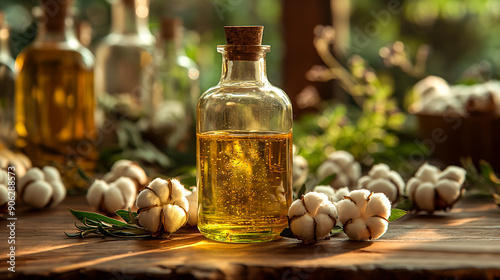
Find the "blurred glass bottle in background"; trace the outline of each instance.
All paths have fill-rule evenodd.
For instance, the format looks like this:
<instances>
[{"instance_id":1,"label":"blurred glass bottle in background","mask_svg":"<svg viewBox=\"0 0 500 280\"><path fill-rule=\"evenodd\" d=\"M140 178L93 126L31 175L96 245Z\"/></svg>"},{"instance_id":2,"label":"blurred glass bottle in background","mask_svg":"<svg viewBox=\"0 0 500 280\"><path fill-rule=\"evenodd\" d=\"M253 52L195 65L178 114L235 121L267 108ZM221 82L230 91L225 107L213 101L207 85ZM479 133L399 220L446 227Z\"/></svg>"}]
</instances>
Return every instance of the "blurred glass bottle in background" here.
<instances>
[{"instance_id":1,"label":"blurred glass bottle in background","mask_svg":"<svg viewBox=\"0 0 500 280\"><path fill-rule=\"evenodd\" d=\"M144 114L144 104L149 97L145 96L151 91L153 78L144 77L152 74L148 70L153 60L154 47L156 40L148 28L149 0L109 0L112 4L112 21L111 32L99 44L96 51L96 91L100 105L108 117L115 114L131 119L136 119Z\"/></svg>"},{"instance_id":2,"label":"blurred glass bottle in background","mask_svg":"<svg viewBox=\"0 0 500 280\"><path fill-rule=\"evenodd\" d=\"M198 80L199 76L199 71L196 64L193 60L186 56L183 45L183 26L182 19L178 18L162 18L160 26L160 33L158 47L155 55L154 78L155 76L154 90L149 101L150 111L150 132L158 145L169 148L175 149L182 153L188 151L190 140L194 140L195 129L194 114L195 105L199 97L200 93Z\"/></svg>"},{"instance_id":3,"label":"blurred glass bottle in background","mask_svg":"<svg viewBox=\"0 0 500 280\"><path fill-rule=\"evenodd\" d=\"M34 9L39 22L38 34L33 42L21 51L16 60L16 66L18 73L16 84L16 129L19 136L16 144L22 148L35 164L39 166L54 164L66 168L70 166L87 171L93 170L97 154L96 145L96 133L94 119L95 104L94 85L94 58L91 52L79 43L74 34L71 14L69 10L72 5L72 0L62 1L42 0L41 9Z\"/></svg>"},{"instance_id":4,"label":"blurred glass bottle in background","mask_svg":"<svg viewBox=\"0 0 500 280\"><path fill-rule=\"evenodd\" d=\"M3 143L7 146L11 146L15 143L16 135L14 128L15 110L14 100L15 88L15 73L14 67L15 63L13 58L11 55L9 47L9 31L5 23L5 19L3 11L0 11L0 143Z\"/></svg>"}]
</instances>

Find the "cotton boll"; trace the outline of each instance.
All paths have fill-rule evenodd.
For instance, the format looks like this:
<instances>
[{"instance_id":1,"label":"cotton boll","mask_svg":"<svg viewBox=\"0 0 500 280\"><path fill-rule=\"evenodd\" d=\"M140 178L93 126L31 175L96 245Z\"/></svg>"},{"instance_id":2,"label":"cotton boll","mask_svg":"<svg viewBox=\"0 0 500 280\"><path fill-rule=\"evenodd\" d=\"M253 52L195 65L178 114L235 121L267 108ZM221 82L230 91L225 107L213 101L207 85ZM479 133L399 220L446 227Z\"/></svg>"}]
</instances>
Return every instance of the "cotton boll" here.
<instances>
[{"instance_id":1,"label":"cotton boll","mask_svg":"<svg viewBox=\"0 0 500 280\"><path fill-rule=\"evenodd\" d=\"M393 184L389 181L385 179L381 178L373 180L366 186L366 189L372 192L379 193L383 193L388 197L390 201L396 201L398 198L399 193L398 191L398 187Z\"/></svg>"},{"instance_id":2,"label":"cotton boll","mask_svg":"<svg viewBox=\"0 0 500 280\"><path fill-rule=\"evenodd\" d=\"M131 179L136 187L136 191L142 190L142 189L148 182L148 178L144 170L135 162L128 160L123 159L115 162L111 168L111 171L105 174L103 178L106 182L111 183L122 177L126 177Z\"/></svg>"},{"instance_id":3,"label":"cotton boll","mask_svg":"<svg viewBox=\"0 0 500 280\"><path fill-rule=\"evenodd\" d=\"M49 207L54 207L63 201L66 195L66 189L61 180L59 172L55 167L47 166L42 170L36 167L29 170L26 173L19 181L17 185L17 190L22 202L34 208L41 209Z\"/></svg>"},{"instance_id":4,"label":"cotton boll","mask_svg":"<svg viewBox=\"0 0 500 280\"><path fill-rule=\"evenodd\" d=\"M374 179L382 178L386 178L388 173L389 173L390 169L386 164L376 164L378 165L374 165L368 174Z\"/></svg>"},{"instance_id":5,"label":"cotton boll","mask_svg":"<svg viewBox=\"0 0 500 280\"><path fill-rule=\"evenodd\" d=\"M387 231L388 222L387 222L391 212L391 204L388 198L382 193L371 193L366 190L355 190L350 193L346 199L341 201L337 204L339 219L342 222L344 231L351 240L370 240L378 238ZM374 220L377 219L384 221L382 222L378 222Z\"/></svg>"},{"instance_id":6,"label":"cotton boll","mask_svg":"<svg viewBox=\"0 0 500 280\"><path fill-rule=\"evenodd\" d=\"M127 177L122 177L113 182L112 184L118 189L119 189L123 197L125 206L129 206L133 205L136 198L137 193L134 182L131 179Z\"/></svg>"},{"instance_id":7,"label":"cotton boll","mask_svg":"<svg viewBox=\"0 0 500 280\"><path fill-rule=\"evenodd\" d=\"M314 187L313 192L322 193L328 196L329 200L333 202L333 198L335 195L335 191L332 187L328 185L329 186L318 186Z\"/></svg>"},{"instance_id":8,"label":"cotton boll","mask_svg":"<svg viewBox=\"0 0 500 280\"><path fill-rule=\"evenodd\" d=\"M442 172L436 167L425 164L417 172L415 176L408 181L406 191L407 194L414 203L414 209L417 211L426 211L430 213L439 210L450 210L454 204L462 196L462 185L465 180L466 172L463 168L455 166L449 166ZM426 177L427 180L423 180L422 177ZM420 176L420 180L416 178Z\"/></svg>"},{"instance_id":9,"label":"cotton boll","mask_svg":"<svg viewBox=\"0 0 500 280\"><path fill-rule=\"evenodd\" d=\"M104 181L102 180L96 179L92 185L89 188L86 195L87 202L93 207L95 208L99 208L102 200L102 198L106 190L109 189L109 185Z\"/></svg>"},{"instance_id":10,"label":"cotton boll","mask_svg":"<svg viewBox=\"0 0 500 280\"><path fill-rule=\"evenodd\" d=\"M345 151L336 151L329 155L327 159L319 166L317 172L317 176L320 181L324 179L333 174L336 174L335 178L330 182L331 186L336 189L341 188L347 186L353 188L356 184L356 182L359 178L361 174L361 167L359 163L355 161L354 157L349 153Z\"/></svg>"},{"instance_id":11,"label":"cotton boll","mask_svg":"<svg viewBox=\"0 0 500 280\"><path fill-rule=\"evenodd\" d=\"M138 216L139 224L155 234L159 234L162 229L166 233L171 234L187 223L189 218L189 202L185 195L186 191L184 187L177 179L173 179L165 180L158 178L150 183L148 187L141 191L137 197L136 204L138 208Z\"/></svg>"},{"instance_id":12,"label":"cotton boll","mask_svg":"<svg viewBox=\"0 0 500 280\"><path fill-rule=\"evenodd\" d=\"M288 210L289 226L293 234L297 239L301 240L306 244L314 243L319 239L326 237L332 230L336 223L337 212L335 206L330 202L325 194L312 192L306 194L299 200L294 201Z\"/></svg>"},{"instance_id":13,"label":"cotton boll","mask_svg":"<svg viewBox=\"0 0 500 280\"><path fill-rule=\"evenodd\" d=\"M40 209L45 208L49 203L52 196L53 191L52 187L49 183L42 180L37 181L33 182L23 189L24 191L22 197L23 202L35 208Z\"/></svg>"},{"instance_id":14,"label":"cotton boll","mask_svg":"<svg viewBox=\"0 0 500 280\"><path fill-rule=\"evenodd\" d=\"M379 192L383 193L388 196L391 202L395 203L403 193L405 186L405 184L399 173L390 169L388 165L382 163L373 166L367 175L362 177L358 181L358 188L368 189L371 192Z\"/></svg>"},{"instance_id":15,"label":"cotton boll","mask_svg":"<svg viewBox=\"0 0 500 280\"><path fill-rule=\"evenodd\" d=\"M87 202L96 209L108 214L113 214L118 210L126 210L133 206L137 193L135 184L129 177L121 177L109 184L103 180L97 180L92 184L87 192Z\"/></svg>"}]
</instances>

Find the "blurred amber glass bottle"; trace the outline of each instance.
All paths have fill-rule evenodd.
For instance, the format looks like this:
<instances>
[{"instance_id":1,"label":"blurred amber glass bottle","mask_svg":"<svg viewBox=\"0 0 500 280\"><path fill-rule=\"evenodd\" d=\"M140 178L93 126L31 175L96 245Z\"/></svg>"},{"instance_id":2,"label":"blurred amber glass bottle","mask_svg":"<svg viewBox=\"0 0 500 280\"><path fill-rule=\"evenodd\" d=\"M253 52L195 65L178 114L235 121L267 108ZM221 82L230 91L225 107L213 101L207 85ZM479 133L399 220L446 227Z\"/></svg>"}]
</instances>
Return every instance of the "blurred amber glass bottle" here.
<instances>
[{"instance_id":1,"label":"blurred amber glass bottle","mask_svg":"<svg viewBox=\"0 0 500 280\"><path fill-rule=\"evenodd\" d=\"M292 107L288 96L280 89L271 85L267 79L265 57L270 47L261 45L262 26L247 26L245 27L226 27L227 45L217 47L223 57L221 78L219 84L209 89L201 96L197 105L197 170L198 192L198 227L201 233L210 239L227 242L255 242L268 241L278 238L280 233L287 225L287 210L291 202L292 166Z\"/></svg>"},{"instance_id":2,"label":"blurred amber glass bottle","mask_svg":"<svg viewBox=\"0 0 500 280\"><path fill-rule=\"evenodd\" d=\"M200 95L198 80L199 76L199 71L195 62L186 55L183 46L183 31L182 18L161 18L160 33L157 51L155 55L154 71L155 83L149 103L150 124L151 132L155 137L160 139L160 146L175 149L179 152L184 153L190 148L189 145L194 139L194 114L195 105Z\"/></svg>"},{"instance_id":3,"label":"blurred amber glass bottle","mask_svg":"<svg viewBox=\"0 0 500 280\"><path fill-rule=\"evenodd\" d=\"M14 130L15 109L14 108L15 84L15 77L14 60L10 53L9 42L9 31L4 22L4 14L0 10L0 143L2 142L9 147L13 145L16 138L16 134Z\"/></svg>"},{"instance_id":4,"label":"blurred amber glass bottle","mask_svg":"<svg viewBox=\"0 0 500 280\"><path fill-rule=\"evenodd\" d=\"M96 133L94 121L95 100L93 75L94 67L94 58L90 51L81 45L75 37L72 28L72 19L68 10L72 4L72 0L64 1L41 0L41 9L37 10L40 24L37 35L33 43L23 49L16 59L16 66L19 72L16 84L16 127L19 137L16 144L24 150L34 163L39 166L50 164L54 164L66 167L70 164L87 171L94 169L96 154Z\"/></svg>"},{"instance_id":5,"label":"blurred amber glass bottle","mask_svg":"<svg viewBox=\"0 0 500 280\"><path fill-rule=\"evenodd\" d=\"M152 89L154 77L152 70L153 55L156 40L148 28L149 0L109 0L112 4L112 18L111 32L99 42L96 52L96 91L100 105L109 116L115 113L128 118L135 119L145 114L147 100Z\"/></svg>"}]
</instances>

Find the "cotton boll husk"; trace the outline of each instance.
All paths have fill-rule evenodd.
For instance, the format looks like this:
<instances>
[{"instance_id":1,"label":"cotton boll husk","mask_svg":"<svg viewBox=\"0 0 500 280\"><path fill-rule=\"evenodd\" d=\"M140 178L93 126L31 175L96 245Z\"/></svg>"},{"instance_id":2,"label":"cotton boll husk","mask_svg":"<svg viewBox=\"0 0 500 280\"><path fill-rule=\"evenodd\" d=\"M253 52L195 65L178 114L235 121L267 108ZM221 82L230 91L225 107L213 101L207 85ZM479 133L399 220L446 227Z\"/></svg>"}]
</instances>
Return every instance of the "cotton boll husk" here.
<instances>
[{"instance_id":1,"label":"cotton boll husk","mask_svg":"<svg viewBox=\"0 0 500 280\"><path fill-rule=\"evenodd\" d=\"M412 199L415 203L418 209L430 212L434 211L434 198L436 193L435 192L433 184L429 182L425 182L420 185L416 190Z\"/></svg>"},{"instance_id":2,"label":"cotton boll husk","mask_svg":"<svg viewBox=\"0 0 500 280\"><path fill-rule=\"evenodd\" d=\"M186 213L189 213L189 203L185 196L181 196L174 200L173 200L168 203L178 205L180 207L186 210Z\"/></svg>"},{"instance_id":3,"label":"cotton boll husk","mask_svg":"<svg viewBox=\"0 0 500 280\"><path fill-rule=\"evenodd\" d=\"M47 206L53 194L53 190L52 186L48 183L42 180L38 180L31 183L23 190L23 194L22 201L27 204L36 208L41 209Z\"/></svg>"},{"instance_id":4,"label":"cotton boll husk","mask_svg":"<svg viewBox=\"0 0 500 280\"><path fill-rule=\"evenodd\" d=\"M336 207L337 207L338 212L338 216L341 223L345 225L349 219L356 219L360 217L360 212L357 205L352 202L352 201L348 199L344 199L337 203Z\"/></svg>"},{"instance_id":5,"label":"cotton boll husk","mask_svg":"<svg viewBox=\"0 0 500 280\"><path fill-rule=\"evenodd\" d=\"M370 217L375 215L388 219L391 213L391 203L385 194L381 193L374 193L370 196L370 200L367 202L365 210L365 217Z\"/></svg>"},{"instance_id":6,"label":"cotton boll husk","mask_svg":"<svg viewBox=\"0 0 500 280\"><path fill-rule=\"evenodd\" d=\"M109 189L109 185L104 181L102 180L96 179L92 185L89 188L86 195L87 201L91 206L95 208L99 208L100 206L101 201L105 192Z\"/></svg>"},{"instance_id":7,"label":"cotton boll husk","mask_svg":"<svg viewBox=\"0 0 500 280\"><path fill-rule=\"evenodd\" d=\"M314 224L315 222L313 218L309 215L304 215L300 217L295 219L290 222L290 229L294 235L295 236L299 239L305 241L303 242L308 243L314 240L315 240Z\"/></svg>"},{"instance_id":8,"label":"cotton boll husk","mask_svg":"<svg viewBox=\"0 0 500 280\"><path fill-rule=\"evenodd\" d=\"M387 230L388 226L388 222L385 220L378 217L370 217L366 219L366 225L370 230L371 235L371 239L377 239L383 235Z\"/></svg>"},{"instance_id":9,"label":"cotton boll husk","mask_svg":"<svg viewBox=\"0 0 500 280\"><path fill-rule=\"evenodd\" d=\"M459 185L462 185L465 180L466 174L466 170L460 167L454 166L449 166L439 175L438 180L447 179L458 182Z\"/></svg>"},{"instance_id":10,"label":"cotton boll husk","mask_svg":"<svg viewBox=\"0 0 500 280\"><path fill-rule=\"evenodd\" d=\"M154 192L149 189L145 189L141 191L137 197L136 202L136 206L139 208L145 208L154 205L158 205L158 207L161 203L161 202L158 196Z\"/></svg>"},{"instance_id":11,"label":"cotton boll husk","mask_svg":"<svg viewBox=\"0 0 500 280\"><path fill-rule=\"evenodd\" d=\"M156 178L149 184L149 188L152 189L157 196L160 200L162 204L167 204L169 203L170 191L168 186L169 182L160 178Z\"/></svg>"},{"instance_id":12,"label":"cotton boll husk","mask_svg":"<svg viewBox=\"0 0 500 280\"><path fill-rule=\"evenodd\" d=\"M381 164L374 165L371 169L368 174L374 179L381 178L386 178L390 170L389 166L388 166L385 164L381 163Z\"/></svg>"},{"instance_id":13,"label":"cotton boll husk","mask_svg":"<svg viewBox=\"0 0 500 280\"><path fill-rule=\"evenodd\" d=\"M187 213L188 209L184 209L178 206L179 205L174 205L168 204L163 207L164 226L164 230L169 233L172 233L176 231L181 227L186 224L187 220Z\"/></svg>"},{"instance_id":14,"label":"cotton boll husk","mask_svg":"<svg viewBox=\"0 0 500 280\"><path fill-rule=\"evenodd\" d=\"M316 222L316 237L319 238L323 238L327 237L335 225L335 221L332 218L325 214L318 214L313 218Z\"/></svg>"},{"instance_id":15,"label":"cotton boll husk","mask_svg":"<svg viewBox=\"0 0 500 280\"><path fill-rule=\"evenodd\" d=\"M398 187L396 186L391 182L386 179L380 178L378 179L372 180L366 187L366 189L372 192L377 193L382 193L386 195L389 199L391 201L396 201L398 197Z\"/></svg>"},{"instance_id":16,"label":"cotton boll husk","mask_svg":"<svg viewBox=\"0 0 500 280\"><path fill-rule=\"evenodd\" d=\"M361 241L365 240L369 240L370 236L370 232L368 231L367 226L363 220L362 219L358 219L354 220L354 218L351 223L349 223L346 227L344 223L344 231L348 237L352 240Z\"/></svg>"},{"instance_id":17,"label":"cotton boll husk","mask_svg":"<svg viewBox=\"0 0 500 280\"><path fill-rule=\"evenodd\" d=\"M157 206L142 212L138 214L137 218L140 225L146 229L154 233L157 232L160 228L160 224L161 220L159 219L162 209L162 208Z\"/></svg>"},{"instance_id":18,"label":"cotton boll husk","mask_svg":"<svg viewBox=\"0 0 500 280\"><path fill-rule=\"evenodd\" d=\"M439 172L440 172L438 168L429 164L425 163L418 170L415 175L415 177L419 178L421 181L426 182L430 182L434 183L437 181Z\"/></svg>"},{"instance_id":19,"label":"cotton boll husk","mask_svg":"<svg viewBox=\"0 0 500 280\"><path fill-rule=\"evenodd\" d=\"M325 194L321 193L313 192L309 192L303 196L304 203L305 207L312 216L316 215L317 210L322 203L326 201L328 201L328 197Z\"/></svg>"},{"instance_id":20,"label":"cotton boll husk","mask_svg":"<svg viewBox=\"0 0 500 280\"><path fill-rule=\"evenodd\" d=\"M438 181L438 182L435 186L435 190L441 198L442 199L446 202L448 206L450 206L459 198L460 194L460 184L454 181L446 179L445 179Z\"/></svg>"},{"instance_id":21,"label":"cotton boll husk","mask_svg":"<svg viewBox=\"0 0 500 280\"><path fill-rule=\"evenodd\" d=\"M288 216L291 218L295 216L301 216L307 213L306 209L303 204L303 202L299 199L298 199L294 201L289 208L288 212Z\"/></svg>"}]
</instances>

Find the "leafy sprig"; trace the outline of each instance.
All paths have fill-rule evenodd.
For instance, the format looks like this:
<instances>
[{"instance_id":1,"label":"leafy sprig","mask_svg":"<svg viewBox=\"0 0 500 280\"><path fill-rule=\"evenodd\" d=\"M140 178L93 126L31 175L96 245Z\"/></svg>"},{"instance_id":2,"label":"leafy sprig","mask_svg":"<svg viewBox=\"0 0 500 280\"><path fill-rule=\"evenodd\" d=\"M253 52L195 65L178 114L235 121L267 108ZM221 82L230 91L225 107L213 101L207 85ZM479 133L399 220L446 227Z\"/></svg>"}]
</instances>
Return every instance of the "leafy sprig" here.
<instances>
[{"instance_id":1,"label":"leafy sprig","mask_svg":"<svg viewBox=\"0 0 500 280\"><path fill-rule=\"evenodd\" d=\"M161 233L157 235L139 226L137 219L137 214L136 212L121 210L116 211L116 214L125 220L125 222L96 213L69 209L70 213L83 225L79 225L76 221L75 225L79 232L73 234L64 232L66 236L83 238L89 235L95 235L104 237L133 238L168 238L170 234L165 234Z\"/></svg>"},{"instance_id":2,"label":"leafy sprig","mask_svg":"<svg viewBox=\"0 0 500 280\"><path fill-rule=\"evenodd\" d=\"M479 171L476 167L470 157L469 158L461 159L462 166L466 169L467 173L466 178L468 184L466 189L477 192L481 194L486 194L492 196L494 199L496 204L500 206L500 180L495 173L491 164L484 160L479 160Z\"/></svg>"}]
</instances>

